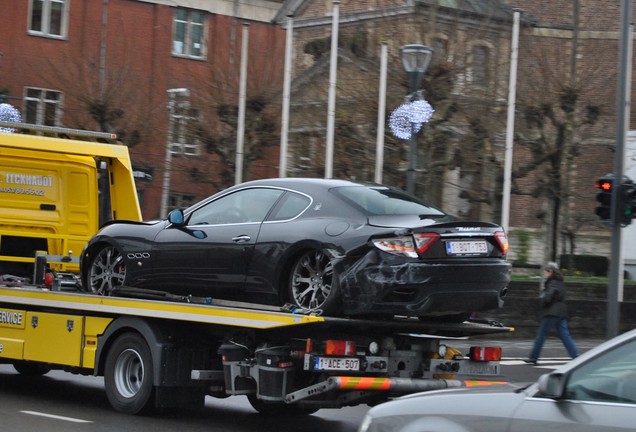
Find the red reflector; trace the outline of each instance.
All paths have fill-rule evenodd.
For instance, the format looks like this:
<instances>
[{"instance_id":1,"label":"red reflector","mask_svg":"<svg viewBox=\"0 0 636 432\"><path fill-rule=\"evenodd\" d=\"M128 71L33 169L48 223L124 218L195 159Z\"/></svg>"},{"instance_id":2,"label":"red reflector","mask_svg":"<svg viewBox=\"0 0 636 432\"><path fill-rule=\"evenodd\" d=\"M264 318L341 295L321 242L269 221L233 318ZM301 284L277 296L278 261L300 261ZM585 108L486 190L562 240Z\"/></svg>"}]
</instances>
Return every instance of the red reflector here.
<instances>
[{"instance_id":1,"label":"red reflector","mask_svg":"<svg viewBox=\"0 0 636 432\"><path fill-rule=\"evenodd\" d=\"M420 255L427 251L440 237L440 235L436 233L415 233L414 236L417 251Z\"/></svg>"},{"instance_id":2,"label":"red reflector","mask_svg":"<svg viewBox=\"0 0 636 432\"><path fill-rule=\"evenodd\" d=\"M352 356L356 354L356 346L354 341L334 340L327 340L325 348L325 354L329 355Z\"/></svg>"},{"instance_id":3,"label":"red reflector","mask_svg":"<svg viewBox=\"0 0 636 432\"><path fill-rule=\"evenodd\" d=\"M475 346L470 348L469 353L469 358L474 361L500 361L502 356L502 351L501 347L489 347Z\"/></svg>"}]
</instances>

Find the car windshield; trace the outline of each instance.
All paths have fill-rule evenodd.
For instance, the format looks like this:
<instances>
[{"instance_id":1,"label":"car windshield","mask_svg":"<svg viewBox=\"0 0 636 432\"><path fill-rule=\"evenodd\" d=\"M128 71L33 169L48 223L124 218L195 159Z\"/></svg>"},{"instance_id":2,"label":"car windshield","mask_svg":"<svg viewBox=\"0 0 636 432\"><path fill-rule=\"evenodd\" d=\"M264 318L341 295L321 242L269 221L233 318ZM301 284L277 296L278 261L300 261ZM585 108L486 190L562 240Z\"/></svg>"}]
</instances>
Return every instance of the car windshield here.
<instances>
[{"instance_id":1,"label":"car windshield","mask_svg":"<svg viewBox=\"0 0 636 432\"><path fill-rule=\"evenodd\" d=\"M436 217L445 216L445 213L438 209L422 202L416 198L399 190L383 186L349 186L334 188L330 191L363 212L368 215L378 216L389 215L415 215L431 217Z\"/></svg>"}]
</instances>

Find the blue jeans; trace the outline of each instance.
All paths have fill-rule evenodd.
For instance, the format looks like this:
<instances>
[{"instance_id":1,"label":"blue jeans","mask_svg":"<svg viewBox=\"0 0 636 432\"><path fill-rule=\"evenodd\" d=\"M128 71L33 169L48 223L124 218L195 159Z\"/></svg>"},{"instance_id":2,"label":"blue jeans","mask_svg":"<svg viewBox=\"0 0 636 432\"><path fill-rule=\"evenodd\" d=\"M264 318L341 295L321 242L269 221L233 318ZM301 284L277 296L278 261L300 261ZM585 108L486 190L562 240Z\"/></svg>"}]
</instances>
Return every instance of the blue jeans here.
<instances>
[{"instance_id":1,"label":"blue jeans","mask_svg":"<svg viewBox=\"0 0 636 432\"><path fill-rule=\"evenodd\" d=\"M575 344L569 332L567 319L551 316L547 316L541 319L540 325L529 359L536 361L539 357L542 348L546 337L552 328L556 328L558 336L563 343L571 358L574 358L578 356L578 352Z\"/></svg>"}]
</instances>

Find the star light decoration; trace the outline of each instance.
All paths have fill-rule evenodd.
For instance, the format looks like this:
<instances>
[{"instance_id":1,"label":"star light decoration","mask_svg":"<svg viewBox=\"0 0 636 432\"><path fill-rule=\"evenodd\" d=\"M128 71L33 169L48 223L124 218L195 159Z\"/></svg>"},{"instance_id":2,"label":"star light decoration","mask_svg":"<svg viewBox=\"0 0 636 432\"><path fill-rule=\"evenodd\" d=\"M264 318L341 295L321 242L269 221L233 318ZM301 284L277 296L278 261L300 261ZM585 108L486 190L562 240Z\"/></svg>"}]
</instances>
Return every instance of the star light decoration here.
<instances>
[{"instance_id":1,"label":"star light decoration","mask_svg":"<svg viewBox=\"0 0 636 432\"><path fill-rule=\"evenodd\" d=\"M428 122L435 110L432 107L426 100L418 100L405 103L396 108L391 114L388 122L394 136L401 139L410 139L413 133L417 133L421 128L422 124Z\"/></svg>"},{"instance_id":2,"label":"star light decoration","mask_svg":"<svg viewBox=\"0 0 636 432\"><path fill-rule=\"evenodd\" d=\"M0 103L0 121L7 122L14 122L18 123L21 122L21 117L20 113L16 108L9 104L5 103ZM0 127L0 132L15 132L15 129L12 128Z\"/></svg>"}]
</instances>

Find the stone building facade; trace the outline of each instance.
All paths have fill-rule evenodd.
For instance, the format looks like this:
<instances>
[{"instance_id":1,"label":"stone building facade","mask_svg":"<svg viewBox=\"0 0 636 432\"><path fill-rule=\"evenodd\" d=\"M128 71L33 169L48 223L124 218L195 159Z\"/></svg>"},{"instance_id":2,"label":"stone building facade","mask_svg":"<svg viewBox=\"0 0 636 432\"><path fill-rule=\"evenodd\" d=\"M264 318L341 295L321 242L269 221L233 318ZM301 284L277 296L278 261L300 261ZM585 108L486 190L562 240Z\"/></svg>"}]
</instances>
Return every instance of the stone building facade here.
<instances>
[{"instance_id":1,"label":"stone building facade","mask_svg":"<svg viewBox=\"0 0 636 432\"><path fill-rule=\"evenodd\" d=\"M399 59L399 47L408 43L421 43L435 47L434 61L450 70L451 82L445 89L444 68L432 66L421 83L439 115L445 115L450 107L456 111L449 122L429 126L419 138L417 193L459 216L499 221L500 215L502 170L505 144L506 112L513 10L521 11L513 172L514 179L510 211L511 260L521 265L542 263L566 254L607 256L609 249L609 231L595 217L595 179L614 170L616 84L621 11L617 2L576 1L572 2L456 1L339 1L339 47L337 114L337 124L355 125L356 131L336 129L336 147L342 175L371 180L376 128L372 115L364 114L366 107L375 114L381 43L388 45L389 59L387 113L402 103L409 89ZM296 168L295 175L321 175L326 118L327 58L335 1L298 1L285 4L296 9L282 9L277 18L293 14L296 85L292 94L293 110L291 138L300 147L290 165ZM393 138L388 130L385 137L385 176L393 184L403 185L406 142ZM372 83L363 94L358 88L361 81ZM347 150L356 149L347 161Z\"/></svg>"}]
</instances>

